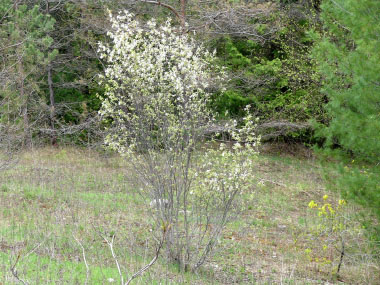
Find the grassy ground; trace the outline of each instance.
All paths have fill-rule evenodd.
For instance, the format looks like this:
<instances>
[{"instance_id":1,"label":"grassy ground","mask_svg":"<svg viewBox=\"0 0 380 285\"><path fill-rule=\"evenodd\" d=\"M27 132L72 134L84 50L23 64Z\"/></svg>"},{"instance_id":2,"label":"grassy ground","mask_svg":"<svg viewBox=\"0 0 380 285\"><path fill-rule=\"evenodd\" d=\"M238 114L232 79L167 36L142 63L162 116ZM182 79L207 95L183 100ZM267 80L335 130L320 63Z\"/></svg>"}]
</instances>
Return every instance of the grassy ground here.
<instances>
[{"instance_id":1,"label":"grassy ground","mask_svg":"<svg viewBox=\"0 0 380 285\"><path fill-rule=\"evenodd\" d=\"M128 164L117 157L106 157L90 151L71 148L57 149L46 148L25 153L16 167L0 174L0 284L18 283L10 271L14 264L19 278L31 284L85 284L87 270L84 262L82 245L89 268L87 284L106 284L119 283L119 275L110 251L101 235L111 236L115 234L115 252L125 273L130 274L151 260L153 242L150 235L150 227L144 202L129 183L126 171ZM136 280L135 284L301 284L345 283L350 284L380 284L379 263L375 256L376 248L366 237L365 231L357 220L365 214L363 210L349 203L338 212L345 226L337 231L344 237L345 254L339 274L335 274L340 260L340 243L336 239L337 234L322 235L314 230L319 226L326 226L331 220L326 221L317 215L316 209L309 209L308 204L312 199L319 203L328 203L337 208L338 194L328 192L322 178L322 168L314 159L280 155L261 154L251 177L255 177L252 189L240 196L241 214L227 226L220 240L217 252L203 270L197 273L179 273L175 266L166 263L162 258L141 278ZM328 198L324 202L322 196L328 194Z\"/></svg>"}]
</instances>

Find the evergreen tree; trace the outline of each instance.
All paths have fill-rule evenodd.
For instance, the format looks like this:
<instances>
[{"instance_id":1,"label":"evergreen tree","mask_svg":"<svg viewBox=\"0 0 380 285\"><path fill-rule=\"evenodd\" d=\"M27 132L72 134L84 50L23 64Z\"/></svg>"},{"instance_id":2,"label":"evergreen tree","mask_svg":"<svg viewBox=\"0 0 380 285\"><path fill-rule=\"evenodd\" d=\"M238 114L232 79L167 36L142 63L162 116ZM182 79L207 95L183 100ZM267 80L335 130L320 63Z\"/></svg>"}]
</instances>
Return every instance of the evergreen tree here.
<instances>
[{"instance_id":1,"label":"evergreen tree","mask_svg":"<svg viewBox=\"0 0 380 285\"><path fill-rule=\"evenodd\" d=\"M31 7L25 4L20 5L20 2L4 1L0 7L2 14L0 32L0 47L3 53L2 61L3 81L0 97L8 102L7 108L12 107L12 112L1 112L2 120L6 120L21 123L23 128L24 144L28 146L31 142L32 133L30 117L33 110L40 109L42 104L39 87L39 81L44 68L55 55L57 51L47 52L53 40L48 36L48 32L53 29L54 21L49 15L45 15L40 12L38 5ZM22 120L18 120L21 114Z\"/></svg>"},{"instance_id":2,"label":"evergreen tree","mask_svg":"<svg viewBox=\"0 0 380 285\"><path fill-rule=\"evenodd\" d=\"M331 118L329 125L321 131L327 137L327 146L337 145L370 162L380 163L380 27L380 1L374 0L365 0L361 1L351 0L324 1L321 16L327 30L314 52L319 63L319 70L324 76L323 92L327 94L329 101L327 105L327 111Z\"/></svg>"},{"instance_id":3,"label":"evergreen tree","mask_svg":"<svg viewBox=\"0 0 380 285\"><path fill-rule=\"evenodd\" d=\"M350 155L350 164L340 167L341 173L340 178L334 180L335 185L347 196L354 198L368 207L374 209L380 218L380 36L380 0L327 0L321 5L322 11L321 17L326 29L314 51L315 57L318 62L320 72L324 78L322 91L328 96L327 112L330 117L329 125L320 128L320 135L326 138L326 147L342 150L346 154Z\"/></svg>"}]
</instances>

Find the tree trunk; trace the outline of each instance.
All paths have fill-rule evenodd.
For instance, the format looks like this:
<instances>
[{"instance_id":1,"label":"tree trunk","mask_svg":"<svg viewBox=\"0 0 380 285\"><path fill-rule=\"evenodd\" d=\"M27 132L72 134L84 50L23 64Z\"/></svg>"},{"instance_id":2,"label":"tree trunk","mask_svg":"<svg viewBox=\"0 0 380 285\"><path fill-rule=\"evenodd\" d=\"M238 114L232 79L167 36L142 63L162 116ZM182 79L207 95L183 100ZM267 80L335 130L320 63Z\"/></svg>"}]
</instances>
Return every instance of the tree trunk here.
<instances>
[{"instance_id":1,"label":"tree trunk","mask_svg":"<svg viewBox=\"0 0 380 285\"><path fill-rule=\"evenodd\" d=\"M52 71L51 64L49 64L48 67L47 71L48 73L48 85L49 89L50 107L50 122L52 131L51 138L51 144L55 146L57 143L57 138L55 132L55 123L54 125L55 119L55 100L53 86L52 75Z\"/></svg>"},{"instance_id":2,"label":"tree trunk","mask_svg":"<svg viewBox=\"0 0 380 285\"><path fill-rule=\"evenodd\" d=\"M23 118L24 137L23 138L23 147L30 147L31 143L31 139L29 126L28 107L28 95L25 91L25 78L26 80L22 59L23 51L18 49L17 50L17 54L18 58L17 69L19 81L20 94L21 102L21 114ZM14 8L17 12L19 1L15 1L14 4ZM16 22L16 29L18 29L19 28Z\"/></svg>"},{"instance_id":3,"label":"tree trunk","mask_svg":"<svg viewBox=\"0 0 380 285\"><path fill-rule=\"evenodd\" d=\"M24 133L23 146L26 147L30 147L31 145L31 138L29 125L28 106L28 96L26 92L25 91L24 81L25 79L25 75L21 59L19 59L18 66L19 84L20 92L20 96L22 104L21 108L22 112Z\"/></svg>"},{"instance_id":4,"label":"tree trunk","mask_svg":"<svg viewBox=\"0 0 380 285\"><path fill-rule=\"evenodd\" d=\"M55 119L55 98L53 86L52 73L52 66L50 61L47 67L48 83L49 92L50 106L50 115L51 135L51 145L56 146L57 144L57 136L55 132L55 123L54 125ZM50 14L50 6L49 1L46 1L46 15Z\"/></svg>"}]
</instances>

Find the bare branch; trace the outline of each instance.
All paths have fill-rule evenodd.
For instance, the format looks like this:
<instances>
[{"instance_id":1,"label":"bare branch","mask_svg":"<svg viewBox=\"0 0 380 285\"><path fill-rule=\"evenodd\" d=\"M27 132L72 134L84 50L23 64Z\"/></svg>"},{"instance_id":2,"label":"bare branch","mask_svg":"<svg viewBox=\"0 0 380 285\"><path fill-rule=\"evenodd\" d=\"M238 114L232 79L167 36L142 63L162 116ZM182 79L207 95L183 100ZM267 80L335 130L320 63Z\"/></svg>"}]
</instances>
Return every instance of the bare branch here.
<instances>
[{"instance_id":1,"label":"bare branch","mask_svg":"<svg viewBox=\"0 0 380 285\"><path fill-rule=\"evenodd\" d=\"M141 275L152 266L153 266L158 259L159 255L164 243L165 237L165 235L163 235L163 237L158 246L154 257L151 261L151 262L146 265L143 267L138 271L131 276L125 284L128 285L134 279Z\"/></svg>"},{"instance_id":2,"label":"bare branch","mask_svg":"<svg viewBox=\"0 0 380 285\"><path fill-rule=\"evenodd\" d=\"M140 1L142 2L156 5L164 7L170 10L178 19L182 24L183 19L177 10L172 6L165 3L163 3L160 1L141 0Z\"/></svg>"},{"instance_id":3,"label":"bare branch","mask_svg":"<svg viewBox=\"0 0 380 285\"><path fill-rule=\"evenodd\" d=\"M121 285L124 285L124 279L119 262L114 251L113 246L115 235L113 235L111 241L109 241L104 235L103 238L106 242L109 247L113 258L116 264L120 278Z\"/></svg>"},{"instance_id":4,"label":"bare branch","mask_svg":"<svg viewBox=\"0 0 380 285\"><path fill-rule=\"evenodd\" d=\"M51 234L50 232L43 241L42 241L38 244L30 251L22 258L26 258L37 250L50 236Z\"/></svg>"},{"instance_id":5,"label":"bare branch","mask_svg":"<svg viewBox=\"0 0 380 285\"><path fill-rule=\"evenodd\" d=\"M25 258L26 258L37 250L50 236L51 234L50 232L43 241L42 241L38 244L24 256L22 258L21 256L21 252L19 253L15 262L13 266L11 266L11 269L10 269L14 277L21 283L25 285L28 285L28 283L19 277L16 267L19 261Z\"/></svg>"},{"instance_id":6,"label":"bare branch","mask_svg":"<svg viewBox=\"0 0 380 285\"><path fill-rule=\"evenodd\" d=\"M267 24L271 21L269 16L273 13L274 7L270 6L259 6L259 5L251 7L247 6L236 6L238 7L220 5L219 9L213 9L211 10L207 9L199 10L198 19L190 19L191 25L190 30L195 31L202 29L202 33L208 33L214 35L228 35L240 37L245 37L263 43L271 39L278 28L275 23L271 23L271 25L266 25L267 27L265 31L262 30L263 24ZM253 21L256 24L252 24Z\"/></svg>"},{"instance_id":7,"label":"bare branch","mask_svg":"<svg viewBox=\"0 0 380 285\"><path fill-rule=\"evenodd\" d=\"M16 5L18 4L19 0L15 0L17 1L14 1L13 5L9 7L9 8L4 14L0 20L0 23L2 23L2 22L11 10L13 10Z\"/></svg>"},{"instance_id":8,"label":"bare branch","mask_svg":"<svg viewBox=\"0 0 380 285\"><path fill-rule=\"evenodd\" d=\"M266 141L277 138L283 136L285 136L292 132L310 129L311 125L308 123L297 123L285 121L272 121L257 125L257 130L260 135L261 133L261 137L262 141Z\"/></svg>"},{"instance_id":9,"label":"bare branch","mask_svg":"<svg viewBox=\"0 0 380 285\"><path fill-rule=\"evenodd\" d=\"M86 259L85 250L81 242L73 235L73 237L79 245L80 246L82 250L82 254L85 266L86 266L86 279L84 284L87 285L88 283L90 271L88 264Z\"/></svg>"},{"instance_id":10,"label":"bare branch","mask_svg":"<svg viewBox=\"0 0 380 285\"><path fill-rule=\"evenodd\" d=\"M10 269L13 275L21 284L28 285L28 283L19 277L16 267L20 259L21 255L21 253L19 253L13 266L11 266L11 269Z\"/></svg>"},{"instance_id":11,"label":"bare branch","mask_svg":"<svg viewBox=\"0 0 380 285\"><path fill-rule=\"evenodd\" d=\"M278 186L282 187L287 188L287 185L286 185L282 183L266 179L264 179L260 178L261 183L262 182L266 182L271 183Z\"/></svg>"}]
</instances>

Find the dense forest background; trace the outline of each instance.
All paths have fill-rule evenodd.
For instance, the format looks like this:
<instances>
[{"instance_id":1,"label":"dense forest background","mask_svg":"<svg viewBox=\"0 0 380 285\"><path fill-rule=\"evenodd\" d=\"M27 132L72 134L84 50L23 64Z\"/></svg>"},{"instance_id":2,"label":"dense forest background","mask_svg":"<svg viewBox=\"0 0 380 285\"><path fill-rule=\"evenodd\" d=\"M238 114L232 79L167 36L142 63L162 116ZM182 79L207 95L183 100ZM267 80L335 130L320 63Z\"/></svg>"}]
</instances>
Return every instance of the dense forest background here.
<instances>
[{"instance_id":1,"label":"dense forest background","mask_svg":"<svg viewBox=\"0 0 380 285\"><path fill-rule=\"evenodd\" d=\"M25 143L41 141L87 143L98 139L93 118L100 105L97 95L103 92L97 77L104 67L97 53L98 42L107 40L106 32L109 28L107 8L115 12L126 8L142 19L156 18L163 22L169 16L178 26L185 25L185 32L193 34L196 39L212 50L216 50L220 65L226 68L230 79L225 85L223 90L211 90L215 95L213 107L221 119L239 118L243 115L245 106L251 104L255 114L260 120L264 140L287 139L310 142L312 134L308 120L313 119L326 124L327 118L323 106L328 100L320 91L320 79L316 72L315 62L310 56L313 40L308 33L312 29L321 31L319 1L310 0L294 1L168 1L164 3L153 1L96 1L2 1L1 18L2 95L7 97L6 117L11 120L22 114L22 123L25 134Z\"/></svg>"},{"instance_id":2,"label":"dense forest background","mask_svg":"<svg viewBox=\"0 0 380 285\"><path fill-rule=\"evenodd\" d=\"M89 0L85 1L37 0L2 0L0 4L0 113L0 144L11 152L19 146L27 147L44 144L64 144L95 145L102 141L104 124L97 115L101 104L99 96L105 93L98 76L105 69L98 53L98 42L108 42L107 31L111 29L108 19L109 10L115 13L126 8L142 21L154 18L163 22L169 17L180 31L194 35L194 39L216 53L219 65L227 70L229 79L221 89L210 87L214 97L211 107L218 113L219 120L240 119L245 113L245 106L250 105L254 116L259 117L258 131L264 141L300 142L310 146L315 144L327 147L329 155L338 153L341 161L360 161L359 166L347 169L342 166L342 179L334 181L335 185L379 212L380 206L379 164L380 150L380 48L379 44L380 18L380 3L375 0L354 1L284 0L260 0L254 1L232 0L185 0L147 1L130 0L116 1Z\"/></svg>"}]
</instances>

